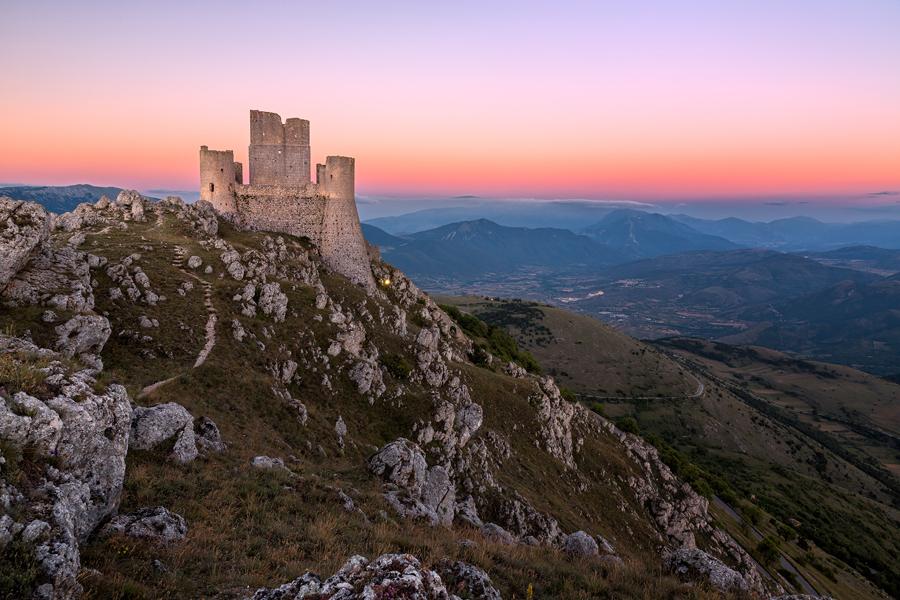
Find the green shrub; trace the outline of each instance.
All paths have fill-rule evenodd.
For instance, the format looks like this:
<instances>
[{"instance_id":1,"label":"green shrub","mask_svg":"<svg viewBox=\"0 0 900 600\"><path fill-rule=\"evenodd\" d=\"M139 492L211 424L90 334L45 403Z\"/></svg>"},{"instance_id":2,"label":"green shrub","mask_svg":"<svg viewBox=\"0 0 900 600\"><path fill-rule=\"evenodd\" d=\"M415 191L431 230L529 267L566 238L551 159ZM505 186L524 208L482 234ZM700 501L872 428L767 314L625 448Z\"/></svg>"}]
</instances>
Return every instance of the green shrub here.
<instances>
[{"instance_id":1,"label":"green shrub","mask_svg":"<svg viewBox=\"0 0 900 600\"><path fill-rule=\"evenodd\" d=\"M631 433L636 435L639 434L639 429L637 421L631 416L627 416L618 420L617 423L618 428L626 432Z\"/></svg>"},{"instance_id":2,"label":"green shrub","mask_svg":"<svg viewBox=\"0 0 900 600\"><path fill-rule=\"evenodd\" d=\"M8 543L0 552L0 598L31 598L39 573L38 563L34 556L34 549L19 538Z\"/></svg>"},{"instance_id":3,"label":"green shrub","mask_svg":"<svg viewBox=\"0 0 900 600\"><path fill-rule=\"evenodd\" d=\"M390 375L396 379L401 380L406 380L411 372L413 367L405 357L397 354L383 354L380 358L380 362L387 370Z\"/></svg>"},{"instance_id":4,"label":"green shrub","mask_svg":"<svg viewBox=\"0 0 900 600\"><path fill-rule=\"evenodd\" d=\"M757 544L756 549L757 557L761 564L768 566L774 565L780 556L779 542L774 536L766 536Z\"/></svg>"}]
</instances>

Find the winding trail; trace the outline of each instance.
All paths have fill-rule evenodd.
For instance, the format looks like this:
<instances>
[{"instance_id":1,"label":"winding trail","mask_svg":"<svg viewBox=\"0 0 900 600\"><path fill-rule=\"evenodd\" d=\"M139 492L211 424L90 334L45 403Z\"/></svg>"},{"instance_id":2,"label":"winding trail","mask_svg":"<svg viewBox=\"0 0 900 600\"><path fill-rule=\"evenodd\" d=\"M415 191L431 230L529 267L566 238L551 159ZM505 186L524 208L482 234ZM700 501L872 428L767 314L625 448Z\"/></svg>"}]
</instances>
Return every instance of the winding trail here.
<instances>
[{"instance_id":1,"label":"winding trail","mask_svg":"<svg viewBox=\"0 0 900 600\"><path fill-rule=\"evenodd\" d=\"M216 340L217 311L212 301L213 288L211 284L200 277L184 268L185 249L177 244L174 250L175 256L172 265L185 275L192 278L201 284L204 290L204 305L208 315L205 327L205 344L198 354L192 368L197 368L204 363L215 346ZM158 381L143 388L138 394L138 399L147 396L168 383L175 380L177 375L167 379Z\"/></svg>"}]
</instances>

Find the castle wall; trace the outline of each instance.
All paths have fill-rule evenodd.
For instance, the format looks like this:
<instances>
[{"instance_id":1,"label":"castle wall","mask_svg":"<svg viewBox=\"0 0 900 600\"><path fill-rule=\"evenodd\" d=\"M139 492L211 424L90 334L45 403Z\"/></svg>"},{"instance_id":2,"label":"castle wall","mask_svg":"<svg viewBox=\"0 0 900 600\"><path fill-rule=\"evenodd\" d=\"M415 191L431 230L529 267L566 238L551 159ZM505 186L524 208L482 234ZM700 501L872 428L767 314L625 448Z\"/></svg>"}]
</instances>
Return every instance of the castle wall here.
<instances>
[{"instance_id":1,"label":"castle wall","mask_svg":"<svg viewBox=\"0 0 900 600\"><path fill-rule=\"evenodd\" d=\"M269 185L300 185L310 181L310 142L309 121L297 118L288 118L284 124L277 113L252 110L250 115L251 129L251 140L249 152L250 184Z\"/></svg>"},{"instance_id":2,"label":"castle wall","mask_svg":"<svg viewBox=\"0 0 900 600\"><path fill-rule=\"evenodd\" d=\"M292 235L306 237L318 246L321 242L322 223L324 216L327 199L315 184L308 184L304 186L268 185L236 185L235 200L239 223L243 226L252 229L285 233Z\"/></svg>"},{"instance_id":3,"label":"castle wall","mask_svg":"<svg viewBox=\"0 0 900 600\"><path fill-rule=\"evenodd\" d=\"M375 288L366 244L362 231L355 200L355 162L352 157L330 156L326 158L324 191L328 198L325 205L321 231L320 252L326 264L333 270L343 274L352 281L371 290Z\"/></svg>"},{"instance_id":4,"label":"castle wall","mask_svg":"<svg viewBox=\"0 0 900 600\"><path fill-rule=\"evenodd\" d=\"M284 145L255 145L251 144L249 148L249 180L251 185L277 185L283 183L284 177Z\"/></svg>"},{"instance_id":5,"label":"castle wall","mask_svg":"<svg viewBox=\"0 0 900 600\"><path fill-rule=\"evenodd\" d=\"M201 182L200 199L210 202L217 211L226 215L233 214L235 210L234 199L234 191L236 178L233 151L223 151L209 150L207 146L200 146L200 178Z\"/></svg>"}]
</instances>

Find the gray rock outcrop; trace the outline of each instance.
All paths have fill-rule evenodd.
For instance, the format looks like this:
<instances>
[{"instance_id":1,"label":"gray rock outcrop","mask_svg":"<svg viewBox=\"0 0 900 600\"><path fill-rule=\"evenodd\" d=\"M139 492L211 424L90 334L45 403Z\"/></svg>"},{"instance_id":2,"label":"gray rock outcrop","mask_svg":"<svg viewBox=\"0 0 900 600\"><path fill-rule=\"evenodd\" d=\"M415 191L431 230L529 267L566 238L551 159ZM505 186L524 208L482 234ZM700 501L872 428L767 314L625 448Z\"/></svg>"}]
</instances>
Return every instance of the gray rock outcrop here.
<instances>
[{"instance_id":1,"label":"gray rock outcrop","mask_svg":"<svg viewBox=\"0 0 900 600\"><path fill-rule=\"evenodd\" d=\"M186 409L177 403L172 402L149 407L135 407L132 424L130 446L137 449L149 450L175 439L171 454L172 459L180 463L186 463L195 459L198 455L194 425L194 419Z\"/></svg>"},{"instance_id":2,"label":"gray rock outcrop","mask_svg":"<svg viewBox=\"0 0 900 600\"><path fill-rule=\"evenodd\" d=\"M404 438L400 438L382 447L369 461L369 470L385 482L385 498L398 513L407 518L422 518L433 524L452 525L455 512L455 487L446 468L438 465L429 468L424 454L418 445Z\"/></svg>"},{"instance_id":3,"label":"gray rock outcrop","mask_svg":"<svg viewBox=\"0 0 900 600\"><path fill-rule=\"evenodd\" d=\"M27 448L35 468L28 485L17 488L18 483L6 480L5 470L0 471L0 547L20 536L26 545L32 547L38 571L39 592L46 598L68 598L76 596L81 590L77 577L80 566L79 542L87 538L103 520L117 509L122 490L132 409L125 387L111 384L103 393L96 392L91 370L69 372L57 353L37 347L24 340L0 336L0 353L14 351L10 356L36 356L51 362L39 370L45 378L40 398L20 390L7 399L0 395L0 437L7 447L21 451Z\"/></svg>"},{"instance_id":4,"label":"gray rock outcrop","mask_svg":"<svg viewBox=\"0 0 900 600\"><path fill-rule=\"evenodd\" d=\"M736 591L748 591L750 587L742 575L702 550L695 548L683 548L673 552L668 556L667 563L674 573L684 579L689 580L706 579L711 586L723 592Z\"/></svg>"},{"instance_id":5,"label":"gray rock outcrop","mask_svg":"<svg viewBox=\"0 0 900 600\"><path fill-rule=\"evenodd\" d=\"M134 513L119 515L110 520L100 532L105 535L118 534L145 540L164 545L179 541L185 538L187 534L187 525L185 519L180 515L171 512L163 507L142 508Z\"/></svg>"},{"instance_id":6,"label":"gray rock outcrop","mask_svg":"<svg viewBox=\"0 0 900 600\"><path fill-rule=\"evenodd\" d=\"M12 277L24 267L34 250L47 239L50 231L50 220L47 211L39 204L14 200L7 197L0 197L0 292L4 289Z\"/></svg>"},{"instance_id":7,"label":"gray rock outcrop","mask_svg":"<svg viewBox=\"0 0 900 600\"><path fill-rule=\"evenodd\" d=\"M318 575L308 572L291 582L274 589L258 589L251 600L300 600L316 598L339 598L343 600L370 600L378 598L402 598L406 600L460 600L455 594L451 595L438 572L424 568L417 558L408 554L385 554L370 562L362 556L353 556L332 576L323 581ZM491 585L489 578L473 566L468 570L456 565L446 567L449 574L459 573L458 581L463 587L468 585L474 590L482 588L484 595L471 595L465 597L493 599L501 597Z\"/></svg>"},{"instance_id":8,"label":"gray rock outcrop","mask_svg":"<svg viewBox=\"0 0 900 600\"><path fill-rule=\"evenodd\" d=\"M563 545L563 549L568 556L578 558L594 557L599 555L599 547L595 539L583 531L578 531L566 536Z\"/></svg>"}]
</instances>

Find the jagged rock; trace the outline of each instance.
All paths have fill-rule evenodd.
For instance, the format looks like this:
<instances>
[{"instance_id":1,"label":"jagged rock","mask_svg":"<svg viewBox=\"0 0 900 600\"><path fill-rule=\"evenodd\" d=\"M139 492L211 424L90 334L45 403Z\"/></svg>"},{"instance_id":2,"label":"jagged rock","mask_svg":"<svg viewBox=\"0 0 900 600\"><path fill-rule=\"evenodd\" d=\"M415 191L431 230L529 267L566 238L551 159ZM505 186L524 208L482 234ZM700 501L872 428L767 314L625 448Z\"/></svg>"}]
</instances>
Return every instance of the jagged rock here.
<instances>
[{"instance_id":1,"label":"jagged rock","mask_svg":"<svg viewBox=\"0 0 900 600\"><path fill-rule=\"evenodd\" d=\"M508 375L515 378L523 378L527 376L527 371L525 369L514 362L510 361L503 368L504 372Z\"/></svg>"},{"instance_id":2,"label":"jagged rock","mask_svg":"<svg viewBox=\"0 0 900 600\"><path fill-rule=\"evenodd\" d=\"M354 357L359 357L362 351L362 348L366 338L365 329L359 322L353 322L349 324L347 331L342 332L337 335L337 339L341 344L343 350Z\"/></svg>"},{"instance_id":3,"label":"jagged rock","mask_svg":"<svg viewBox=\"0 0 900 600\"><path fill-rule=\"evenodd\" d=\"M258 589L251 600L296 600L333 598L343 600L369 600L393 598L407 600L452 600L440 576L434 571L423 568L419 560L408 554L385 554L370 562L362 556L353 556L334 575L323 581L315 574L308 572L291 582L274 589Z\"/></svg>"},{"instance_id":4,"label":"jagged rock","mask_svg":"<svg viewBox=\"0 0 900 600\"><path fill-rule=\"evenodd\" d=\"M494 523L486 523L481 528L481 534L487 539L493 542L505 545L516 545L516 538L509 532L502 527Z\"/></svg>"},{"instance_id":5,"label":"jagged rock","mask_svg":"<svg viewBox=\"0 0 900 600\"><path fill-rule=\"evenodd\" d=\"M243 280L245 273L245 268L241 262L239 253L233 249L225 252L220 257L222 261L226 266L226 270L233 279L238 280Z\"/></svg>"},{"instance_id":6,"label":"jagged rock","mask_svg":"<svg viewBox=\"0 0 900 600\"><path fill-rule=\"evenodd\" d=\"M288 305L288 298L281 290L279 282L263 284L260 289L259 298L257 301L257 305L264 314L271 316L275 322L283 322L285 318Z\"/></svg>"},{"instance_id":7,"label":"jagged rock","mask_svg":"<svg viewBox=\"0 0 900 600\"><path fill-rule=\"evenodd\" d=\"M455 487L449 474L443 466L435 465L428 470L421 496L422 503L436 514L437 523L448 526L453 522L455 510Z\"/></svg>"},{"instance_id":8,"label":"jagged rock","mask_svg":"<svg viewBox=\"0 0 900 600\"><path fill-rule=\"evenodd\" d=\"M198 455L193 418L185 408L174 402L148 407L135 407L131 431L130 446L137 449L148 450L175 439L170 457L177 462L184 463L193 461Z\"/></svg>"},{"instance_id":9,"label":"jagged rock","mask_svg":"<svg viewBox=\"0 0 900 600\"><path fill-rule=\"evenodd\" d=\"M232 334L235 340L239 342L243 341L244 337L246 336L246 332L243 327L241 323L236 319L232 319Z\"/></svg>"},{"instance_id":10,"label":"jagged rock","mask_svg":"<svg viewBox=\"0 0 900 600\"><path fill-rule=\"evenodd\" d=\"M748 591L749 587L743 576L717 559L697 548L682 548L671 553L667 559L667 565L681 578L687 580L693 580L706 579L712 587L724 592L733 591Z\"/></svg>"},{"instance_id":11,"label":"jagged rock","mask_svg":"<svg viewBox=\"0 0 900 600\"><path fill-rule=\"evenodd\" d=\"M563 545L563 549L569 556L578 558L599 556L599 547L596 541L589 535L583 531L578 531L566 536Z\"/></svg>"},{"instance_id":12,"label":"jagged rock","mask_svg":"<svg viewBox=\"0 0 900 600\"><path fill-rule=\"evenodd\" d=\"M55 247L48 242L36 248L27 264L7 283L2 292L8 306L41 304L62 310L81 312L91 311L94 306L94 300L90 269L85 253L68 246Z\"/></svg>"},{"instance_id":13,"label":"jagged rock","mask_svg":"<svg viewBox=\"0 0 900 600\"><path fill-rule=\"evenodd\" d=\"M38 348L26 341L0 335L0 351L16 350L51 359L45 383L53 397L44 401L19 391L9 400L0 397L0 438L8 448L28 449L33 464L42 469L39 485L18 490L0 474L0 534L0 547L20 534L32 546L38 569L38 584L44 598L67 598L77 595L81 588L77 581L80 561L78 543L87 538L97 525L117 508L121 496L131 415L131 405L124 387L112 384L101 394L94 391L94 380L87 371L68 373L52 351ZM15 522L11 515L30 514L28 524Z\"/></svg>"},{"instance_id":14,"label":"jagged rock","mask_svg":"<svg viewBox=\"0 0 900 600\"><path fill-rule=\"evenodd\" d=\"M208 417L202 416L194 421L195 440L199 449L211 452L224 452L226 449L226 445L222 439L220 432L214 421Z\"/></svg>"},{"instance_id":15,"label":"jagged rock","mask_svg":"<svg viewBox=\"0 0 900 600\"><path fill-rule=\"evenodd\" d=\"M531 536L543 543L551 545L562 545L565 537L556 519L535 509L528 501L516 492L514 496L501 502L498 512L499 522L515 535L521 538Z\"/></svg>"},{"instance_id":16,"label":"jagged rock","mask_svg":"<svg viewBox=\"0 0 900 600\"><path fill-rule=\"evenodd\" d=\"M344 447L344 440L347 433L347 427L342 417L340 415L336 421L334 429L338 439L338 444L341 449L345 448Z\"/></svg>"},{"instance_id":17,"label":"jagged rock","mask_svg":"<svg viewBox=\"0 0 900 600\"><path fill-rule=\"evenodd\" d=\"M416 444L404 438L400 438L386 445L369 460L369 468L372 473L381 477L383 481L393 484L415 496L419 496L425 483L428 466L424 454Z\"/></svg>"},{"instance_id":18,"label":"jagged rock","mask_svg":"<svg viewBox=\"0 0 900 600\"><path fill-rule=\"evenodd\" d=\"M101 533L105 535L118 534L145 540L164 545L179 541L185 538L187 534L187 524L182 516L171 512L164 507L142 508L134 513L116 516L103 528Z\"/></svg>"},{"instance_id":19,"label":"jagged rock","mask_svg":"<svg viewBox=\"0 0 900 600\"><path fill-rule=\"evenodd\" d=\"M187 260L187 266L191 269L195 269L199 268L202 264L202 260L199 256L193 255Z\"/></svg>"},{"instance_id":20,"label":"jagged rock","mask_svg":"<svg viewBox=\"0 0 900 600\"><path fill-rule=\"evenodd\" d=\"M485 571L477 567L461 561L456 561L444 559L437 563L435 570L440 576L450 594L454 594L462 598L469 598L483 600L502 600L499 592L493 585L490 578Z\"/></svg>"},{"instance_id":21,"label":"jagged rock","mask_svg":"<svg viewBox=\"0 0 900 600\"><path fill-rule=\"evenodd\" d=\"M280 458L274 458L264 455L254 457L251 461L251 465L255 468L260 469L266 469L285 468L284 461Z\"/></svg>"},{"instance_id":22,"label":"jagged rock","mask_svg":"<svg viewBox=\"0 0 900 600\"><path fill-rule=\"evenodd\" d=\"M380 397L386 389L383 380L383 376L379 365L373 361L369 360L361 360L352 367L348 373L348 377L355 383L360 394L367 394L371 392L375 397Z\"/></svg>"},{"instance_id":23,"label":"jagged rock","mask_svg":"<svg viewBox=\"0 0 900 600\"><path fill-rule=\"evenodd\" d=\"M597 535L595 539L598 545L601 554L608 555L616 555L616 551L613 545L605 538L603 536Z\"/></svg>"},{"instance_id":24,"label":"jagged rock","mask_svg":"<svg viewBox=\"0 0 900 600\"><path fill-rule=\"evenodd\" d=\"M14 200L8 197L0 197L0 292L4 289L9 281L25 266L34 250L47 239L50 231L50 220L47 212L40 204Z\"/></svg>"},{"instance_id":25,"label":"jagged rock","mask_svg":"<svg viewBox=\"0 0 900 600\"><path fill-rule=\"evenodd\" d=\"M571 468L575 468L571 422L575 414L575 406L571 403L562 398L558 388L551 377L542 377L538 382L538 392L531 400L537 404L539 421L541 426L540 432L544 447L549 453Z\"/></svg>"},{"instance_id":26,"label":"jagged rock","mask_svg":"<svg viewBox=\"0 0 900 600\"><path fill-rule=\"evenodd\" d=\"M455 425L458 437L458 444L460 447L464 446L475 432L481 427L483 420L483 409L479 404L471 403L462 407L456 412Z\"/></svg>"},{"instance_id":27,"label":"jagged rock","mask_svg":"<svg viewBox=\"0 0 900 600\"><path fill-rule=\"evenodd\" d=\"M446 469L439 465L429 468L423 452L415 443L402 438L386 445L369 460L369 468L372 473L379 475L386 484L385 498L399 514L407 518L424 519L434 525L452 525L455 512L455 487Z\"/></svg>"}]
</instances>

